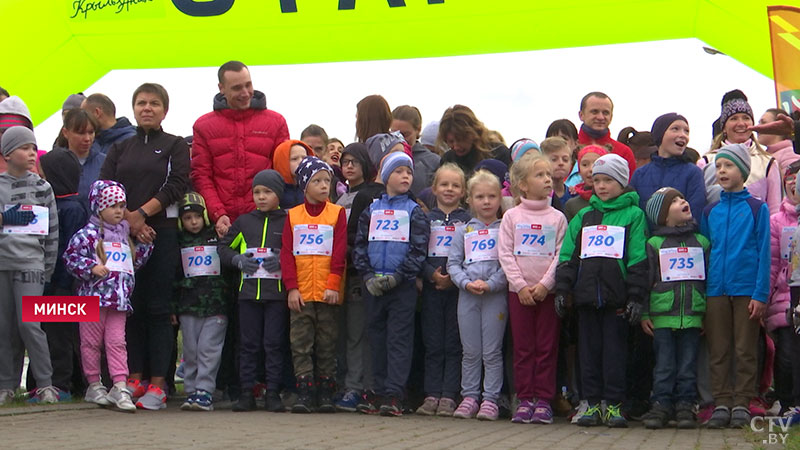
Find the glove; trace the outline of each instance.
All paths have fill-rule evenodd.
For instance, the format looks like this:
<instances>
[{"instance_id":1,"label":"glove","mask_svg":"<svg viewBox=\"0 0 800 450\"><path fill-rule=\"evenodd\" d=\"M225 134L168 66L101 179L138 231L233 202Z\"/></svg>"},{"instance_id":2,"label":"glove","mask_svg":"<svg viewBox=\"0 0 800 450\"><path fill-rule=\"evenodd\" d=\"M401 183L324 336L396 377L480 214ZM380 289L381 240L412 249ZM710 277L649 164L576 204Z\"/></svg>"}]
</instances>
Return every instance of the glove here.
<instances>
[{"instance_id":1,"label":"glove","mask_svg":"<svg viewBox=\"0 0 800 450\"><path fill-rule=\"evenodd\" d=\"M642 304L638 302L634 301L629 301L626 306L623 316L625 319L626 317L630 324L634 325L640 323L642 314Z\"/></svg>"},{"instance_id":2,"label":"glove","mask_svg":"<svg viewBox=\"0 0 800 450\"><path fill-rule=\"evenodd\" d=\"M36 215L31 211L19 211L21 204L16 204L16 205L2 213L2 217L3 225L23 225L21 226L27 225L33 221Z\"/></svg>"},{"instance_id":3,"label":"glove","mask_svg":"<svg viewBox=\"0 0 800 450\"><path fill-rule=\"evenodd\" d=\"M232 262L240 271L246 274L251 275L255 273L259 268L260 264L258 260L254 258L252 253L247 253L245 254L240 254L233 257Z\"/></svg>"},{"instance_id":4,"label":"glove","mask_svg":"<svg viewBox=\"0 0 800 450\"><path fill-rule=\"evenodd\" d=\"M382 277L378 277L379 281L380 280L383 292L387 292L396 287L398 283L397 278L393 275L387 275Z\"/></svg>"},{"instance_id":5,"label":"glove","mask_svg":"<svg viewBox=\"0 0 800 450\"><path fill-rule=\"evenodd\" d=\"M565 296L561 294L557 294L554 299L554 303L557 316L562 319L566 316L567 310L567 304Z\"/></svg>"},{"instance_id":6,"label":"glove","mask_svg":"<svg viewBox=\"0 0 800 450\"><path fill-rule=\"evenodd\" d=\"M368 292L375 297L381 296L384 293L383 288L383 284L379 277L372 277L365 282L365 285Z\"/></svg>"},{"instance_id":7,"label":"glove","mask_svg":"<svg viewBox=\"0 0 800 450\"><path fill-rule=\"evenodd\" d=\"M271 256L264 258L261 263L261 267L262 267L268 272L273 273L277 273L281 268L279 260L276 256Z\"/></svg>"}]
</instances>

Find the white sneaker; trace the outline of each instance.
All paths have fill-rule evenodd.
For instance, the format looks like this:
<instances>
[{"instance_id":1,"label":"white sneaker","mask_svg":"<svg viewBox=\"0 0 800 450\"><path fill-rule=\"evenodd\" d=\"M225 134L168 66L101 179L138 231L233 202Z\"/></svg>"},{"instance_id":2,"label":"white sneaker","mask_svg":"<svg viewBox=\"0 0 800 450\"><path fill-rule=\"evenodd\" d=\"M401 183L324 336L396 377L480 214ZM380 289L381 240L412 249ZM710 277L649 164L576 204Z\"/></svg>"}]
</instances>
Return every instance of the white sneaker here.
<instances>
[{"instance_id":1,"label":"white sneaker","mask_svg":"<svg viewBox=\"0 0 800 450\"><path fill-rule=\"evenodd\" d=\"M3 405L7 404L12 402L14 398L14 391L10 389L0 389L0 406Z\"/></svg>"},{"instance_id":2,"label":"white sneaker","mask_svg":"<svg viewBox=\"0 0 800 450\"><path fill-rule=\"evenodd\" d=\"M51 385L36 390L36 397L38 397L40 404L49 404L58 403L59 397L58 389Z\"/></svg>"},{"instance_id":3,"label":"white sneaker","mask_svg":"<svg viewBox=\"0 0 800 450\"><path fill-rule=\"evenodd\" d=\"M571 420L571 423L576 424L578 423L578 419L584 415L588 409L589 407L588 400L580 400L576 411L574 415Z\"/></svg>"},{"instance_id":4,"label":"white sneaker","mask_svg":"<svg viewBox=\"0 0 800 450\"><path fill-rule=\"evenodd\" d=\"M105 387L100 382L96 382L91 384L87 389L84 399L86 402L93 403L97 404L101 406L108 406L112 403L107 399L108 393Z\"/></svg>"},{"instance_id":5,"label":"white sneaker","mask_svg":"<svg viewBox=\"0 0 800 450\"><path fill-rule=\"evenodd\" d=\"M127 412L136 412L136 407L132 401L130 394L127 389L121 389L115 386L114 386L106 397L107 401L118 409Z\"/></svg>"}]
</instances>

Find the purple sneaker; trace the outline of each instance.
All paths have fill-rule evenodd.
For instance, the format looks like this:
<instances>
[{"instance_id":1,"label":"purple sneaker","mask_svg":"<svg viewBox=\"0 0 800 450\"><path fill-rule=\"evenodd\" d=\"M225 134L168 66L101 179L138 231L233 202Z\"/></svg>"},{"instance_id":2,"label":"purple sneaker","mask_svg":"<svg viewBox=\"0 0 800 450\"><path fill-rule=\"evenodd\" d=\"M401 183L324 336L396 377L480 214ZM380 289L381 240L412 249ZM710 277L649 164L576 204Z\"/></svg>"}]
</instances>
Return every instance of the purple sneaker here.
<instances>
[{"instance_id":1,"label":"purple sneaker","mask_svg":"<svg viewBox=\"0 0 800 450\"><path fill-rule=\"evenodd\" d=\"M537 401L537 402L533 413L531 423L548 424L553 424L553 412L549 402L542 400Z\"/></svg>"},{"instance_id":2,"label":"purple sneaker","mask_svg":"<svg viewBox=\"0 0 800 450\"><path fill-rule=\"evenodd\" d=\"M514 415L511 419L512 423L517 423L528 424L532 422L534 413L534 404L530 401L526 400L522 400L518 406Z\"/></svg>"}]
</instances>

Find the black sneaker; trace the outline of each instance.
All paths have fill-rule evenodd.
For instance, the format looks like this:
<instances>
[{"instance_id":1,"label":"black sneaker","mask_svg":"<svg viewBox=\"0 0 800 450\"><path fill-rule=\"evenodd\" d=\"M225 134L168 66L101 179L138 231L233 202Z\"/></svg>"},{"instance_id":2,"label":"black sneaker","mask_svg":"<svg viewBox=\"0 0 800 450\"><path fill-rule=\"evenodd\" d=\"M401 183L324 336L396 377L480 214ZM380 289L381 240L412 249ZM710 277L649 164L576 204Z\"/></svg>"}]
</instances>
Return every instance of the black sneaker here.
<instances>
[{"instance_id":1,"label":"black sneaker","mask_svg":"<svg viewBox=\"0 0 800 450\"><path fill-rule=\"evenodd\" d=\"M267 390L264 396L265 400L265 410L272 412L285 412L285 407L278 392L274 390Z\"/></svg>"},{"instance_id":2,"label":"black sneaker","mask_svg":"<svg viewBox=\"0 0 800 450\"><path fill-rule=\"evenodd\" d=\"M332 398L335 392L335 381L330 377L320 377L317 384L318 404L317 412L324 413L335 413L336 409Z\"/></svg>"},{"instance_id":3,"label":"black sneaker","mask_svg":"<svg viewBox=\"0 0 800 450\"><path fill-rule=\"evenodd\" d=\"M577 423L578 426L587 427L598 426L603 423L602 416L600 408L600 404L590 405L588 409L578 418Z\"/></svg>"},{"instance_id":4,"label":"black sneaker","mask_svg":"<svg viewBox=\"0 0 800 450\"><path fill-rule=\"evenodd\" d=\"M297 398L291 409L291 413L312 413L314 406L314 382L312 376L305 376L297 378Z\"/></svg>"},{"instance_id":5,"label":"black sneaker","mask_svg":"<svg viewBox=\"0 0 800 450\"><path fill-rule=\"evenodd\" d=\"M256 408L256 402L253 393L251 389L247 389L240 393L238 401L232 406L232 411L237 412L245 412L254 411Z\"/></svg>"},{"instance_id":6,"label":"black sneaker","mask_svg":"<svg viewBox=\"0 0 800 450\"><path fill-rule=\"evenodd\" d=\"M606 407L606 413L604 419L606 425L610 428L627 428L627 421L620 411L621 404L608 404Z\"/></svg>"},{"instance_id":7,"label":"black sneaker","mask_svg":"<svg viewBox=\"0 0 800 450\"><path fill-rule=\"evenodd\" d=\"M647 429L660 429L666 426L672 414L672 409L658 402L654 402L651 409L642 418L642 422Z\"/></svg>"},{"instance_id":8,"label":"black sneaker","mask_svg":"<svg viewBox=\"0 0 800 450\"><path fill-rule=\"evenodd\" d=\"M385 402L381 405L380 410L380 415L388 417L395 417L402 416L403 411L402 407L402 403L399 398L392 396L387 398Z\"/></svg>"},{"instance_id":9,"label":"black sneaker","mask_svg":"<svg viewBox=\"0 0 800 450\"><path fill-rule=\"evenodd\" d=\"M714 410L712 415L708 422L707 421L706 427L710 429L719 429L728 427L731 419L731 414L729 408L722 406L717 406Z\"/></svg>"},{"instance_id":10,"label":"black sneaker","mask_svg":"<svg viewBox=\"0 0 800 450\"><path fill-rule=\"evenodd\" d=\"M687 402L678 402L676 405L675 418L678 429L693 429L697 427L697 422L694 410L694 404Z\"/></svg>"},{"instance_id":11,"label":"black sneaker","mask_svg":"<svg viewBox=\"0 0 800 450\"><path fill-rule=\"evenodd\" d=\"M372 391L365 391L361 396L360 400L356 407L357 411L364 414L374 415L379 413L379 408L375 405L378 403L376 394Z\"/></svg>"},{"instance_id":12,"label":"black sneaker","mask_svg":"<svg viewBox=\"0 0 800 450\"><path fill-rule=\"evenodd\" d=\"M738 406L734 407L731 413L731 418L729 424L730 428L740 428L749 426L751 422L751 415L748 406Z\"/></svg>"}]
</instances>

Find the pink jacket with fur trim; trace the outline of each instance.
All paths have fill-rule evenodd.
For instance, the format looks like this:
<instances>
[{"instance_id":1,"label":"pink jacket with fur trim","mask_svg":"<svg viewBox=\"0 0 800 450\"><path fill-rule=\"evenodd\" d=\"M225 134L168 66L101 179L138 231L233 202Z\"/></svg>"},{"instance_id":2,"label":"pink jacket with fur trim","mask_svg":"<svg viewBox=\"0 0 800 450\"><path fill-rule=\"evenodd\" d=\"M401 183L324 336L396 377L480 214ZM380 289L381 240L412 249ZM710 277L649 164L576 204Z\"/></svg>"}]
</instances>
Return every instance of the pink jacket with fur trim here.
<instances>
[{"instance_id":1,"label":"pink jacket with fur trim","mask_svg":"<svg viewBox=\"0 0 800 450\"><path fill-rule=\"evenodd\" d=\"M765 316L765 323L769 331L779 328L788 326L785 316L785 312L790 303L790 291L788 283L791 273L790 260L782 258L780 246L781 235L784 227L796 227L798 223L798 214L795 206L787 196L781 203L779 212L773 214L770 218L771 248L771 273L770 280L771 292Z\"/></svg>"}]
</instances>

